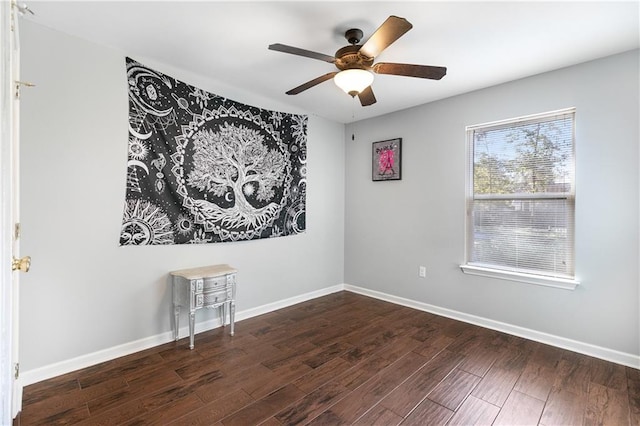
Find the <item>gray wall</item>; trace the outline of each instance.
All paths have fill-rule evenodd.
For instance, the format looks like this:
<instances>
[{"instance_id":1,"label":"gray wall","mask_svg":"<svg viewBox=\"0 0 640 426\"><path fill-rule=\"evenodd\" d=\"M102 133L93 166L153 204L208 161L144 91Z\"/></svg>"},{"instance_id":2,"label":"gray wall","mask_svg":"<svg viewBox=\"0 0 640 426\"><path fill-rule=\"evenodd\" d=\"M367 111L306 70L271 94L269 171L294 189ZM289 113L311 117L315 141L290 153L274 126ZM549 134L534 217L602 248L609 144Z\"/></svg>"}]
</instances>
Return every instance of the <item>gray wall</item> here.
<instances>
[{"instance_id":1,"label":"gray wall","mask_svg":"<svg viewBox=\"0 0 640 426\"><path fill-rule=\"evenodd\" d=\"M345 283L480 317L630 354L639 355L639 173L639 87L638 50L451 98L348 126L345 134L346 165ZM459 268L464 259L465 189L465 126L559 109L576 106L577 201L576 206L576 269L581 285L573 291L462 274ZM371 182L371 142L397 137L403 138L403 169L401 181ZM419 264L427 267L427 279L418 278Z\"/></svg>"},{"instance_id":2,"label":"gray wall","mask_svg":"<svg viewBox=\"0 0 640 426\"><path fill-rule=\"evenodd\" d=\"M22 77L38 86L23 92L21 111L22 151L21 166L22 252L33 257L32 270L21 279L21 371L28 371L170 331L170 295L166 281L167 271L206 264L228 263L239 269L237 311L242 311L340 284L343 280L344 206L344 126L313 116L309 117L308 136L308 159L307 232L296 236L247 242L184 246L118 247L124 201L127 151L127 90L124 53L61 34L29 22L22 22ZM299 113L288 106L240 92L221 83L136 57L140 61L181 80L232 99L264 108ZM198 321L214 319L213 311L199 312Z\"/></svg>"}]
</instances>

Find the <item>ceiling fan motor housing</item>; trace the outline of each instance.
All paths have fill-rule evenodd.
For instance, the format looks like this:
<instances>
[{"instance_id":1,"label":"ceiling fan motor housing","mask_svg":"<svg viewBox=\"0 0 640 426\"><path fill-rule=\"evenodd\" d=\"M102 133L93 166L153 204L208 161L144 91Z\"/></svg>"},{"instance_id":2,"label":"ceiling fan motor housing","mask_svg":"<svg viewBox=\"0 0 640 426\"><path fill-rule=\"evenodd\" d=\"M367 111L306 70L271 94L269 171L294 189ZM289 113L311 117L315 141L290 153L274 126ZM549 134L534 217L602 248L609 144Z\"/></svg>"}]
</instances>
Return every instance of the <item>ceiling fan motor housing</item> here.
<instances>
[{"instance_id":1,"label":"ceiling fan motor housing","mask_svg":"<svg viewBox=\"0 0 640 426\"><path fill-rule=\"evenodd\" d=\"M359 53L361 45L349 45L351 46L346 46L338 50L335 54L336 61L335 62L335 66L341 70L354 69L369 69L373 64L374 58L368 58Z\"/></svg>"}]
</instances>

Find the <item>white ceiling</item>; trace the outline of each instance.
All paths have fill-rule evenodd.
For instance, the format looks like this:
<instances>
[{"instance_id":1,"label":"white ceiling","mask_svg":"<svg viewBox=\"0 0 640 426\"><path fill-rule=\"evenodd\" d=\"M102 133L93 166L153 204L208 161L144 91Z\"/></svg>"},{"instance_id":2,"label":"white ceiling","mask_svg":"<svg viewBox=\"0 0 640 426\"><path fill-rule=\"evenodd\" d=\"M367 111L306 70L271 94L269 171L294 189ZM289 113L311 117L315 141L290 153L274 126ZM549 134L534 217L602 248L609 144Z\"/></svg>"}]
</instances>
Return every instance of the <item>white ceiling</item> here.
<instances>
[{"instance_id":1,"label":"white ceiling","mask_svg":"<svg viewBox=\"0 0 640 426\"><path fill-rule=\"evenodd\" d=\"M292 106L297 109L344 123L376 116L459 94L629 50L639 47L639 1L615 2L515 2L451 1L447 2L309 1L252 2L240 1L108 1L25 1L36 14L25 18L48 27L121 50L130 57L147 57ZM329 81L294 96L285 95L287 90L335 69L334 65L318 60L267 50L269 44L280 43L331 55L339 48L348 44L343 35L347 29L355 27L364 30L365 39L390 15L405 17L414 27L376 58L376 62L400 62L448 67L447 75L440 81L377 74L372 87L379 102L364 108Z\"/></svg>"}]
</instances>

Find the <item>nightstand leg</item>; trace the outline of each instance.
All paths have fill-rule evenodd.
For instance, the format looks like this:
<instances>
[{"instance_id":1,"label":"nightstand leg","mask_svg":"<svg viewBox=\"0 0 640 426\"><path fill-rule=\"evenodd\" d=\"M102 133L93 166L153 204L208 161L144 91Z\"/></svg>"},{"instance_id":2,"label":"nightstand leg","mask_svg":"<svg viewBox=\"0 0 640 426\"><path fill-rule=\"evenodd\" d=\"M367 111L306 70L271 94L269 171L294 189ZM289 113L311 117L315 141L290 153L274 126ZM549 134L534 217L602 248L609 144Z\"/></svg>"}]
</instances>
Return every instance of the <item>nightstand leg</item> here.
<instances>
[{"instance_id":1,"label":"nightstand leg","mask_svg":"<svg viewBox=\"0 0 640 426\"><path fill-rule=\"evenodd\" d=\"M222 327L224 327L226 326L227 318L227 312L228 308L227 307L227 303L224 303L220 306L221 310L221 319Z\"/></svg>"},{"instance_id":2,"label":"nightstand leg","mask_svg":"<svg viewBox=\"0 0 640 426\"><path fill-rule=\"evenodd\" d=\"M233 301L231 301L230 306L230 335L233 336L234 334L234 329L235 309L235 302Z\"/></svg>"},{"instance_id":3,"label":"nightstand leg","mask_svg":"<svg viewBox=\"0 0 640 426\"><path fill-rule=\"evenodd\" d=\"M189 321L190 321L189 325L190 339L190 344L189 348L192 349L194 348L194 339L195 319L195 311L191 311L193 312L190 312L190 317Z\"/></svg>"},{"instance_id":4,"label":"nightstand leg","mask_svg":"<svg viewBox=\"0 0 640 426\"><path fill-rule=\"evenodd\" d=\"M179 319L180 307L176 305L175 307L174 305L174 340L177 341L179 340Z\"/></svg>"}]
</instances>

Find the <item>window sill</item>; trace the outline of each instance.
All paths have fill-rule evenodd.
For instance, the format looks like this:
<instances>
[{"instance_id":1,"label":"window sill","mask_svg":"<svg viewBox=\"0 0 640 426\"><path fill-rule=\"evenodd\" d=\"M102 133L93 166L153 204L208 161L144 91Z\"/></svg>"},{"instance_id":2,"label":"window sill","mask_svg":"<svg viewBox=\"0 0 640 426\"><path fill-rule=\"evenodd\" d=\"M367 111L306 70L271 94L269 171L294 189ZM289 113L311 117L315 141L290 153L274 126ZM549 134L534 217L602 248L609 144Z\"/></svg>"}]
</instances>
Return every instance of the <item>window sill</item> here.
<instances>
[{"instance_id":1,"label":"window sill","mask_svg":"<svg viewBox=\"0 0 640 426\"><path fill-rule=\"evenodd\" d=\"M470 265L460 265L461 270L466 274L513 281L544 286L564 289L569 290L573 290L580 284L576 280L561 278L549 277L513 272L494 269Z\"/></svg>"}]
</instances>

